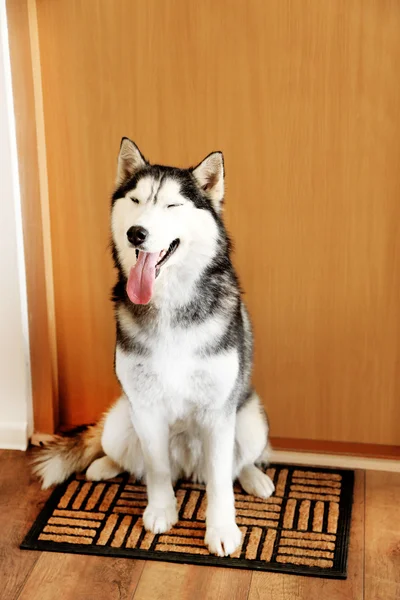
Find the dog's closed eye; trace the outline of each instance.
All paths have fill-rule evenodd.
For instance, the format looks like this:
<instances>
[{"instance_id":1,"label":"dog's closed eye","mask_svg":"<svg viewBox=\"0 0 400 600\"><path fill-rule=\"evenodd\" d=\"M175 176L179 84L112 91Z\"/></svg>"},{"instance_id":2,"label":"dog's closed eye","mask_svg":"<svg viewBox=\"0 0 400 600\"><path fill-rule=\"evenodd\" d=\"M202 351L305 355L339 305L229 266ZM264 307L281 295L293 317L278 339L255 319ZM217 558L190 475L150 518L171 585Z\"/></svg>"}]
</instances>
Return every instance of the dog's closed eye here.
<instances>
[{"instance_id":1,"label":"dog's closed eye","mask_svg":"<svg viewBox=\"0 0 400 600\"><path fill-rule=\"evenodd\" d=\"M171 204L166 206L168 207L166 208L169 208L183 206L183 204Z\"/></svg>"}]
</instances>

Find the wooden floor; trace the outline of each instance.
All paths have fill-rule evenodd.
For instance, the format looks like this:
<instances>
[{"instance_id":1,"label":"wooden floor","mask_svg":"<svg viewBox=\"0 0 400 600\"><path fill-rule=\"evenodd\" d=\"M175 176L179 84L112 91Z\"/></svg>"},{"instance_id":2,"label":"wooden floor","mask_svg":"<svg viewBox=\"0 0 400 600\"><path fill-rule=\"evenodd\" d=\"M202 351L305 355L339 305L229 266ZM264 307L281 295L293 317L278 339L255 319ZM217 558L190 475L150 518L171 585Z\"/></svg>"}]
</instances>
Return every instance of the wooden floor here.
<instances>
[{"instance_id":1,"label":"wooden floor","mask_svg":"<svg viewBox=\"0 0 400 600\"><path fill-rule=\"evenodd\" d=\"M0 600L53 600L58 597L64 600L161 600L332 600L400 600L400 474L357 471L349 562L349 575L347 581L334 581L277 574L123 559L20 551L18 546L50 493L41 491L38 484L29 472L27 454L20 452L0 450Z\"/></svg>"}]
</instances>

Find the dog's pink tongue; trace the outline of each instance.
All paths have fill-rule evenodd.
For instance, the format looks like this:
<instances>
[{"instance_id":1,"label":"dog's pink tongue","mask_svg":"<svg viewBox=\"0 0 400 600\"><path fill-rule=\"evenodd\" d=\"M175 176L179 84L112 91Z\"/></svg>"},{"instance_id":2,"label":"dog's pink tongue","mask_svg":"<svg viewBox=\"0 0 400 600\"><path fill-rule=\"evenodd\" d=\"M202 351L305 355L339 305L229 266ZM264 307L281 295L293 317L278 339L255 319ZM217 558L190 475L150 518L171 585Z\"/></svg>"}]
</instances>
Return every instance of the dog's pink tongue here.
<instances>
[{"instance_id":1,"label":"dog's pink tongue","mask_svg":"<svg viewBox=\"0 0 400 600\"><path fill-rule=\"evenodd\" d=\"M151 300L156 273L155 267L159 259L160 253L148 253L140 251L138 259L134 267L132 267L129 276L126 289L128 296L132 303L137 304L146 304Z\"/></svg>"}]
</instances>

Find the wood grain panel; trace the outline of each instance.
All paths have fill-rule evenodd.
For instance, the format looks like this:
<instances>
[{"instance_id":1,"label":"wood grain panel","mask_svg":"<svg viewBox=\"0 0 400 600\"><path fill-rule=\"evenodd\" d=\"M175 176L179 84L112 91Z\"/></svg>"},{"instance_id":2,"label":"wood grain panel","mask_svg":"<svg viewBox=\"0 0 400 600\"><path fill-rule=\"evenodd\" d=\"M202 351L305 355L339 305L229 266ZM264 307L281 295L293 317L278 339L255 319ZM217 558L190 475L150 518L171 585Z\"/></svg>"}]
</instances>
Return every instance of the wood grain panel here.
<instances>
[{"instance_id":1,"label":"wood grain panel","mask_svg":"<svg viewBox=\"0 0 400 600\"><path fill-rule=\"evenodd\" d=\"M225 0L108 1L38 0L37 5L40 42L51 213L62 422L73 424L94 420L118 391L112 372L114 329L108 292L114 278L108 253L108 204L120 136L129 134L154 161L185 165L196 162L212 149L224 149L227 175L226 217L236 245L236 262L254 322L256 337L255 382L269 410L273 436L400 445L399 417L400 295L400 172L398 165L400 130L400 77L400 2L389 0L339 0L323 3L318 0L251 0L244 2Z\"/></svg>"},{"instance_id":2,"label":"wood grain panel","mask_svg":"<svg viewBox=\"0 0 400 600\"><path fill-rule=\"evenodd\" d=\"M57 389L54 312L52 308L53 289L51 268L46 268L46 263L51 262L51 248L49 244L49 225L43 219L43 209L41 184L37 122L37 105L35 95L35 78L33 64L38 58L37 50L32 49L29 7L29 0L7 0L7 11L14 105L15 112L20 185L22 206L28 309L32 388L35 430L53 434L58 424Z\"/></svg>"}]
</instances>

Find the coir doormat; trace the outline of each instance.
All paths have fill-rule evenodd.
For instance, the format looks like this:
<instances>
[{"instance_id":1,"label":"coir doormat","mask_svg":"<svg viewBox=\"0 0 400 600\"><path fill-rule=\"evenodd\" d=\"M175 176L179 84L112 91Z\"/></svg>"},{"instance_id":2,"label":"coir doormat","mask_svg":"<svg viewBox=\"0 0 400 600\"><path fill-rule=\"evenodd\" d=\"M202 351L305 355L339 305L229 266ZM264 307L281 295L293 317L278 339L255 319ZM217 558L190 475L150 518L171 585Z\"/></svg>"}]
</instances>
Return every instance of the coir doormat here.
<instances>
[{"instance_id":1,"label":"coir doormat","mask_svg":"<svg viewBox=\"0 0 400 600\"><path fill-rule=\"evenodd\" d=\"M182 480L175 488L179 509L179 523L166 534L155 535L144 530L141 517L146 504L146 489L144 485L131 481L126 474L105 482L87 482L82 474L77 476L55 490L21 545L23 549L100 555L250 569L334 578L345 578L353 494L354 472L345 470L335 470L282 465L274 465L265 470L275 483L276 491L270 499L264 500L248 495L236 484L235 489L237 522L242 532L242 544L232 557L221 558L211 555L204 544L206 499L204 486Z\"/></svg>"}]
</instances>

